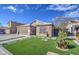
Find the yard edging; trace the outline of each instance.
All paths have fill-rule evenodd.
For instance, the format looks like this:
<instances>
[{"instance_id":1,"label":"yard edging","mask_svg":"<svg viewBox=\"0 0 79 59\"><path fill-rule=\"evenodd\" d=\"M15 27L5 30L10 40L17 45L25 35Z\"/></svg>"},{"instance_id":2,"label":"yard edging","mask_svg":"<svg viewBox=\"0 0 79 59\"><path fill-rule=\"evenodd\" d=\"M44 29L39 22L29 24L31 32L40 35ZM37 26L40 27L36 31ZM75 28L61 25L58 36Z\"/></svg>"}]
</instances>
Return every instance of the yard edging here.
<instances>
[{"instance_id":1,"label":"yard edging","mask_svg":"<svg viewBox=\"0 0 79 59\"><path fill-rule=\"evenodd\" d=\"M7 49L3 47L3 43L4 44L15 41L20 40L24 38L27 38L25 37L20 37L22 38L11 39L13 40L9 39L10 40L0 42L0 55L14 55L12 53L7 50Z\"/></svg>"},{"instance_id":2,"label":"yard edging","mask_svg":"<svg viewBox=\"0 0 79 59\"><path fill-rule=\"evenodd\" d=\"M0 55L12 55L12 53L10 52L1 45L0 46Z\"/></svg>"},{"instance_id":3,"label":"yard edging","mask_svg":"<svg viewBox=\"0 0 79 59\"><path fill-rule=\"evenodd\" d=\"M77 40L72 40L78 45L79 45L79 42L75 41Z\"/></svg>"}]
</instances>

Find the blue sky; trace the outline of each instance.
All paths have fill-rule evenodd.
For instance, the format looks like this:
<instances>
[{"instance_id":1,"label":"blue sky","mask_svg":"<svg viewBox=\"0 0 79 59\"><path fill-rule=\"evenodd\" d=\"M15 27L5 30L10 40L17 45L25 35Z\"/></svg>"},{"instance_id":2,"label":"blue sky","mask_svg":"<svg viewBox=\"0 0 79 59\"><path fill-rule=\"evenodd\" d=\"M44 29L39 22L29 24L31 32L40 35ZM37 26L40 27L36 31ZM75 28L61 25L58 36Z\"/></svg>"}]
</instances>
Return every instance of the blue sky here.
<instances>
[{"instance_id":1,"label":"blue sky","mask_svg":"<svg viewBox=\"0 0 79 59\"><path fill-rule=\"evenodd\" d=\"M0 23L5 26L6 24L7 26L7 22L12 20L13 21L19 22L27 24L27 23L31 23L32 21L36 19L46 22L50 22L54 21L56 17L64 16L67 17L79 18L79 5L77 4L1 4L0 7Z\"/></svg>"}]
</instances>

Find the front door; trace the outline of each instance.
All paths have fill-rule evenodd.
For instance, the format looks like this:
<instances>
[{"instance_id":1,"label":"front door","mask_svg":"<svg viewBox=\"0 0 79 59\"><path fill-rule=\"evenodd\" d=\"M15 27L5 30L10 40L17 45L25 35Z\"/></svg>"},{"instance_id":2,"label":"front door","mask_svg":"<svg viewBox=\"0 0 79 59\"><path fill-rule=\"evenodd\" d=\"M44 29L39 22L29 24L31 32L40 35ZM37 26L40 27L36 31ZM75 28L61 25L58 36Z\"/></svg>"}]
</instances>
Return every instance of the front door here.
<instances>
[{"instance_id":1,"label":"front door","mask_svg":"<svg viewBox=\"0 0 79 59\"><path fill-rule=\"evenodd\" d=\"M36 27L31 27L31 35L36 35Z\"/></svg>"}]
</instances>

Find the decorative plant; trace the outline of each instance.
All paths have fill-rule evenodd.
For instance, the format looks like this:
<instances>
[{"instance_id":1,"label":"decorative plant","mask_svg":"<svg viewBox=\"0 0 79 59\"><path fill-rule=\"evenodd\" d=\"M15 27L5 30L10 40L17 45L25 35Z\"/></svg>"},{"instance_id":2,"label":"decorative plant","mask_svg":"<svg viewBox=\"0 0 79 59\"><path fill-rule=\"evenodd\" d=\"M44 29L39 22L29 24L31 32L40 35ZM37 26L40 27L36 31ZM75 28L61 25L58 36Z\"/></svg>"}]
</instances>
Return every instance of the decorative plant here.
<instances>
[{"instance_id":1,"label":"decorative plant","mask_svg":"<svg viewBox=\"0 0 79 59\"><path fill-rule=\"evenodd\" d=\"M76 36L79 40L79 33L77 33Z\"/></svg>"},{"instance_id":2,"label":"decorative plant","mask_svg":"<svg viewBox=\"0 0 79 59\"><path fill-rule=\"evenodd\" d=\"M67 35L65 31L61 30L60 30L58 34L58 40L60 41L57 42L57 46L62 49L67 49L68 47L68 42L65 41L65 40L67 37Z\"/></svg>"},{"instance_id":3,"label":"decorative plant","mask_svg":"<svg viewBox=\"0 0 79 59\"><path fill-rule=\"evenodd\" d=\"M65 31L61 30L60 30L58 34L58 38L59 40L64 39L68 38L67 37L67 33Z\"/></svg>"}]
</instances>

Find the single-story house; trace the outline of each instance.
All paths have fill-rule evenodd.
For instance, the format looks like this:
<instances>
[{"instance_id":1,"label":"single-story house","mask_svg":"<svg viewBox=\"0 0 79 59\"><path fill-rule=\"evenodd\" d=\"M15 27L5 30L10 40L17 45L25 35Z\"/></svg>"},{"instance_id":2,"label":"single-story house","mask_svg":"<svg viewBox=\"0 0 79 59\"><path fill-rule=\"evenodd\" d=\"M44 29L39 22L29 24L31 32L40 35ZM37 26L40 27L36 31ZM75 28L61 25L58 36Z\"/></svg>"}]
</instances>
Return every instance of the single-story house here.
<instances>
[{"instance_id":1,"label":"single-story house","mask_svg":"<svg viewBox=\"0 0 79 59\"><path fill-rule=\"evenodd\" d=\"M30 24L25 25L21 25L17 26L17 34L24 35L31 35L44 36L50 36L50 38L53 34L54 25L51 24L53 23L48 23L36 20L34 21Z\"/></svg>"},{"instance_id":2,"label":"single-story house","mask_svg":"<svg viewBox=\"0 0 79 59\"><path fill-rule=\"evenodd\" d=\"M17 26L17 34L24 35L30 35L30 28L32 28L28 25L21 25Z\"/></svg>"}]
</instances>

